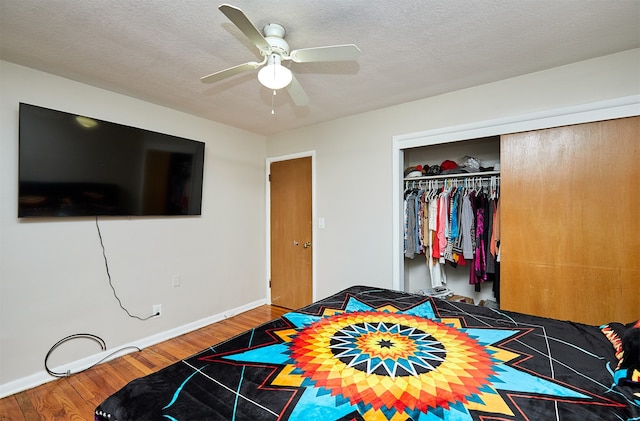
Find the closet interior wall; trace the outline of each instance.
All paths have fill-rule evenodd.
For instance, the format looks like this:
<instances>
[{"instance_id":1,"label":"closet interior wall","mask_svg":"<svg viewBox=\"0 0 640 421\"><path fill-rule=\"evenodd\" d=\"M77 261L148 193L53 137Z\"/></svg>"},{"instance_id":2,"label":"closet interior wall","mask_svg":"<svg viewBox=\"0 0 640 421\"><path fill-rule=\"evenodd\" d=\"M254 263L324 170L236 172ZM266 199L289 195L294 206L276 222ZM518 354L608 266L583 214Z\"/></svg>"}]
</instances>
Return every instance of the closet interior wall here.
<instances>
[{"instance_id":1,"label":"closet interior wall","mask_svg":"<svg viewBox=\"0 0 640 421\"><path fill-rule=\"evenodd\" d=\"M443 161L448 160L459 162L466 156L471 156L479 159L483 166L492 166L500 161L500 136L466 140L404 149L404 168L419 165L440 165ZM474 286L469 283L470 276L469 272L471 265L453 267L447 264L445 269L447 281L446 287L455 294L473 298L476 304L482 299L495 300L492 290L493 282L489 281L482 284L480 292L476 292ZM431 289L431 281L425 255L416 255L413 259L404 257L404 286L406 291L413 292ZM451 174L451 179L457 178L455 174Z\"/></svg>"}]
</instances>

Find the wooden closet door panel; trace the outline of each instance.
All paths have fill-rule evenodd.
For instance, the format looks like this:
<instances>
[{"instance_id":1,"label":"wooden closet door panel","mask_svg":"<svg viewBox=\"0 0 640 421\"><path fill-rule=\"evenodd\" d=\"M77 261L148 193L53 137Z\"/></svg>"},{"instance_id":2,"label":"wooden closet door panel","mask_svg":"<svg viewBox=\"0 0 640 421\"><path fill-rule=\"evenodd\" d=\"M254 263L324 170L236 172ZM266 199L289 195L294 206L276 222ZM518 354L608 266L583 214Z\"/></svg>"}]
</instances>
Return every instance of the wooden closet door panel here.
<instances>
[{"instance_id":1,"label":"wooden closet door panel","mask_svg":"<svg viewBox=\"0 0 640 421\"><path fill-rule=\"evenodd\" d=\"M627 322L640 318L640 116L501 136L501 307L505 309L592 324L606 323L614 320Z\"/></svg>"}]
</instances>

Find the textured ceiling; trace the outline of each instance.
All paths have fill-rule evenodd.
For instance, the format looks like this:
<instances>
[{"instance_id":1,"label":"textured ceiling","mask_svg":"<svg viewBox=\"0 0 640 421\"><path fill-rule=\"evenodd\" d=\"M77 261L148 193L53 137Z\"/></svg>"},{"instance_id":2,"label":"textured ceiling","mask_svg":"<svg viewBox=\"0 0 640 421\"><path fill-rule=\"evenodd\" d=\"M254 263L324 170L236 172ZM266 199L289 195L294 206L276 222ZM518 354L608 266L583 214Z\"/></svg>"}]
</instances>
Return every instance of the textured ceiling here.
<instances>
[{"instance_id":1,"label":"textured ceiling","mask_svg":"<svg viewBox=\"0 0 640 421\"><path fill-rule=\"evenodd\" d=\"M351 115L604 55L640 47L640 0L410 0L395 1L337 0L311 1L293 0L265 1L236 0L230 3L242 9L259 30L271 21L285 26L291 49L350 43L356 44L363 52L356 62L292 63L290 67L310 97L309 105L297 108L284 90L275 97L258 83L255 70L212 85L200 83L200 77L231 66L260 59L257 48L217 9L220 3L209 0L157 0L149 1L127 0L0 0L0 59L20 64L264 135Z\"/></svg>"}]
</instances>

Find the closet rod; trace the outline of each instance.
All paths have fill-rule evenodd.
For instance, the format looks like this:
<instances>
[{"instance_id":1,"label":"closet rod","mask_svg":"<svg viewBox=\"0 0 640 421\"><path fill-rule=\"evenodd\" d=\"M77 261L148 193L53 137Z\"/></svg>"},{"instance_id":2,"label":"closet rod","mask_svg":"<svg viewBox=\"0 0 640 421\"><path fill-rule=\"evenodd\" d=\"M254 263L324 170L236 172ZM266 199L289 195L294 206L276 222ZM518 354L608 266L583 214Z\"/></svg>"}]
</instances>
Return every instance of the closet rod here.
<instances>
[{"instance_id":1,"label":"closet rod","mask_svg":"<svg viewBox=\"0 0 640 421\"><path fill-rule=\"evenodd\" d=\"M500 184L500 176L491 176L489 177L472 177L474 178L467 177L463 179L454 177L434 179L432 178L429 179L411 178L405 180L405 188L420 186L420 187L432 185L434 182L433 186L445 185L458 186L464 185L468 182L472 185L486 185L491 186L493 182L498 187Z\"/></svg>"},{"instance_id":2,"label":"closet rod","mask_svg":"<svg viewBox=\"0 0 640 421\"><path fill-rule=\"evenodd\" d=\"M467 188L484 189L488 188L492 198L496 198L500 196L500 175L492 175L494 176L482 177L465 177L461 179L454 177L433 179L435 178L429 178L427 179L418 177L412 178L405 179L405 194L409 189L424 188L432 189L449 188Z\"/></svg>"},{"instance_id":3,"label":"closet rod","mask_svg":"<svg viewBox=\"0 0 640 421\"><path fill-rule=\"evenodd\" d=\"M499 176L501 171L484 171L486 172L467 173L445 174L418 177L404 178L404 181L413 181L428 180L445 179L468 178L488 178L491 176Z\"/></svg>"}]
</instances>

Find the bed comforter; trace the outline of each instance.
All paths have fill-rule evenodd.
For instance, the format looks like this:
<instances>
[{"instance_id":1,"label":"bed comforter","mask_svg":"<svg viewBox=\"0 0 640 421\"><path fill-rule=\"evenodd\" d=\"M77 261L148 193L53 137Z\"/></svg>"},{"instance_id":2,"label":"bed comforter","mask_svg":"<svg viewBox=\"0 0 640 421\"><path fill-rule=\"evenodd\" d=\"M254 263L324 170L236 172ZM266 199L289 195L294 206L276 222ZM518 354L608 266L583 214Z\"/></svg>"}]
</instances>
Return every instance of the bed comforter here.
<instances>
[{"instance_id":1,"label":"bed comforter","mask_svg":"<svg viewBox=\"0 0 640 421\"><path fill-rule=\"evenodd\" d=\"M439 421L448 420L502 421L511 420L640 420L640 390L634 381L618 382L621 354L615 342L631 325L591 326L492 309L384 289L356 286L248 331L223 343L217 344L153 374L134 380L100 404L95 412L96 421L205 420Z\"/></svg>"}]
</instances>

